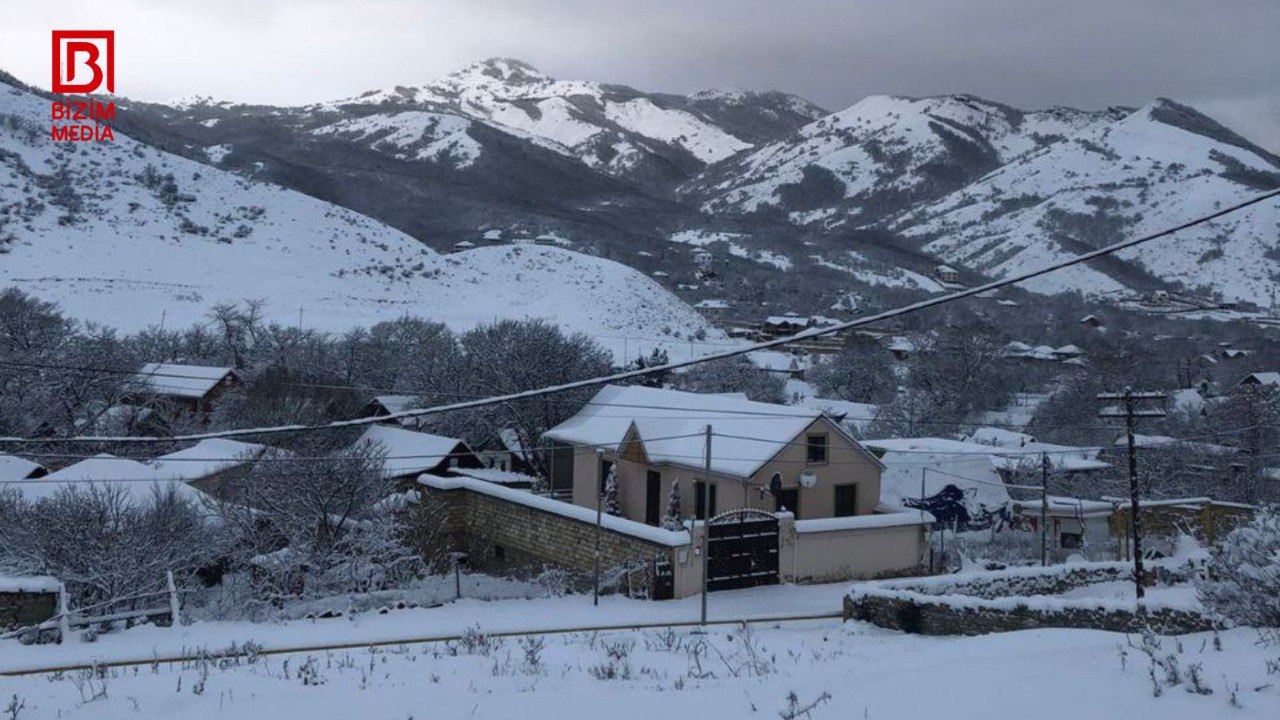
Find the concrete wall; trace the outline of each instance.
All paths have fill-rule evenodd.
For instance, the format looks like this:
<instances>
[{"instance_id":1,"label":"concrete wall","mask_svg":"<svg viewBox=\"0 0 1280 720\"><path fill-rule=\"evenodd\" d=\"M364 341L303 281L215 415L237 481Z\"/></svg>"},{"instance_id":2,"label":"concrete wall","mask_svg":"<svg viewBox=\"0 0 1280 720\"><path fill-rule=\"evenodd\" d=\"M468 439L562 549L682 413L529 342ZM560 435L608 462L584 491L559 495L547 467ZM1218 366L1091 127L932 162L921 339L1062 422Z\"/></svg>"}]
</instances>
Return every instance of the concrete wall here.
<instances>
[{"instance_id":1,"label":"concrete wall","mask_svg":"<svg viewBox=\"0 0 1280 720\"><path fill-rule=\"evenodd\" d=\"M894 527L795 533L794 523L788 523L789 532L782 534L781 561L784 579L802 583L832 582L855 579L868 579L916 575L922 573L928 550L928 528L924 525L907 525Z\"/></svg>"}]
</instances>

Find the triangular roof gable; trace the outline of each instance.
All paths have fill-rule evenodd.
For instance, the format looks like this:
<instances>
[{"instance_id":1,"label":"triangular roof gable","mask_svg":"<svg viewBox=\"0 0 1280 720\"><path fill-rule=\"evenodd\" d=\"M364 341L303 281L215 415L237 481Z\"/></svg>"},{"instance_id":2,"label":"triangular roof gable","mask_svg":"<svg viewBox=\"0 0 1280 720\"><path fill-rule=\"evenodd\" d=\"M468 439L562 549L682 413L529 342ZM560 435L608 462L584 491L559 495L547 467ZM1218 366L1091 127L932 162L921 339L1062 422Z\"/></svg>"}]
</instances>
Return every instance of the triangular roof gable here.
<instances>
[{"instance_id":1,"label":"triangular roof gable","mask_svg":"<svg viewBox=\"0 0 1280 720\"><path fill-rule=\"evenodd\" d=\"M649 455L638 427L633 420L617 448L618 456L626 456L629 449L634 448L640 455L641 459L636 461L646 464L651 464L649 461Z\"/></svg>"},{"instance_id":2,"label":"triangular roof gable","mask_svg":"<svg viewBox=\"0 0 1280 720\"><path fill-rule=\"evenodd\" d=\"M807 426L790 441L784 445L773 455L753 469L749 475L753 475L771 462L788 447L795 444L804 444L797 441L801 436L806 435L818 424L824 424L830 429L847 440L860 454L871 462L878 469L883 470L885 466L880 458L866 448L843 427L829 416L824 413Z\"/></svg>"}]
</instances>

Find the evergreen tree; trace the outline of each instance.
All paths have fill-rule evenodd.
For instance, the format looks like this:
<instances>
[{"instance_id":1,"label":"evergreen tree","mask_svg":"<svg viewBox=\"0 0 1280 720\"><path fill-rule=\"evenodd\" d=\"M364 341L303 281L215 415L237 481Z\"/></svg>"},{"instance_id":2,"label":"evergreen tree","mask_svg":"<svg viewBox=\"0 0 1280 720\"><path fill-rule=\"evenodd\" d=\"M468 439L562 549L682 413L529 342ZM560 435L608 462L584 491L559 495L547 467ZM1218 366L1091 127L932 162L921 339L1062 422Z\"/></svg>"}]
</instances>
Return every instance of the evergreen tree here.
<instances>
[{"instance_id":1,"label":"evergreen tree","mask_svg":"<svg viewBox=\"0 0 1280 720\"><path fill-rule=\"evenodd\" d=\"M662 527L669 530L683 530L681 499L678 481L673 481L667 500L667 504L662 522Z\"/></svg>"},{"instance_id":2,"label":"evergreen tree","mask_svg":"<svg viewBox=\"0 0 1280 720\"><path fill-rule=\"evenodd\" d=\"M619 500L617 479L616 476L616 468L611 467L605 481L603 504L605 513L615 516L620 516L622 513Z\"/></svg>"}]
</instances>

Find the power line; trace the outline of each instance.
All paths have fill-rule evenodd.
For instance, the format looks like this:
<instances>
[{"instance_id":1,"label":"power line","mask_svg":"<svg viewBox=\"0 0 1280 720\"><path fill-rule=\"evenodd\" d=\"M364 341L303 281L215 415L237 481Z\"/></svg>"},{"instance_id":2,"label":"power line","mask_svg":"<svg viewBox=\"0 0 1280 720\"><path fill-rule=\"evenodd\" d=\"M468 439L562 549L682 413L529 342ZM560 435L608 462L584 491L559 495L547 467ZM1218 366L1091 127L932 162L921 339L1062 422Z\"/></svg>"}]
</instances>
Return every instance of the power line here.
<instances>
[{"instance_id":1,"label":"power line","mask_svg":"<svg viewBox=\"0 0 1280 720\"><path fill-rule=\"evenodd\" d=\"M318 425L290 425L240 429L191 434L168 438L95 436L34 439L7 437L0 440L7 443L32 443L107 442L132 443L166 442L316 431L364 425L385 421L489 406L659 374L716 360L726 359L834 334L996 290L1141 245L1205 223L1280 196L1279 188L1153 234L1122 241L1029 271L945 295L927 299L869 316L824 327L811 328L793 335L663 365L627 371L520 392L435 407L397 412L378 418L358 418Z\"/></svg>"}]
</instances>

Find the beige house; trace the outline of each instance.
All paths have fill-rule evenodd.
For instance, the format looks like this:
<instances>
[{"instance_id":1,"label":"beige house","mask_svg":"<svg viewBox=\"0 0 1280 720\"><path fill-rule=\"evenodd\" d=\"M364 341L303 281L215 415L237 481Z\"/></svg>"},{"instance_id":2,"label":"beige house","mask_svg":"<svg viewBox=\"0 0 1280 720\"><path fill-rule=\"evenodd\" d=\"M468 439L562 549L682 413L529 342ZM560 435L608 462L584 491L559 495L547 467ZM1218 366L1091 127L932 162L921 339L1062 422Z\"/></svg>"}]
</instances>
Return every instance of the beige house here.
<instances>
[{"instance_id":1,"label":"beige house","mask_svg":"<svg viewBox=\"0 0 1280 720\"><path fill-rule=\"evenodd\" d=\"M673 483L678 484L684 518L713 516L725 510L747 508L790 512L799 520L873 514L879 501L881 462L835 422L818 409L753 402L734 395L711 395L635 386L609 386L600 391L582 412L548 432L545 437L572 447L572 502L593 508L610 470L616 474L622 516L657 527L662 522ZM706 427L711 426L711 483L704 483Z\"/></svg>"},{"instance_id":2,"label":"beige house","mask_svg":"<svg viewBox=\"0 0 1280 720\"><path fill-rule=\"evenodd\" d=\"M788 529L779 538L779 570L784 578L803 580L832 580L917 572L927 550L929 515L890 507L880 503L881 462L823 412L812 408L753 402L737 395L711 395L635 386L605 386L581 412L545 434L552 443L553 486L571 488L571 503L594 510L611 472L615 478L621 517L650 526L664 525L674 486L678 487L681 524L693 536L700 535L703 520L731 510L754 509L777 514ZM705 471L708 427L710 431L710 475Z\"/></svg>"}]
</instances>

